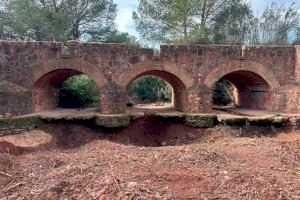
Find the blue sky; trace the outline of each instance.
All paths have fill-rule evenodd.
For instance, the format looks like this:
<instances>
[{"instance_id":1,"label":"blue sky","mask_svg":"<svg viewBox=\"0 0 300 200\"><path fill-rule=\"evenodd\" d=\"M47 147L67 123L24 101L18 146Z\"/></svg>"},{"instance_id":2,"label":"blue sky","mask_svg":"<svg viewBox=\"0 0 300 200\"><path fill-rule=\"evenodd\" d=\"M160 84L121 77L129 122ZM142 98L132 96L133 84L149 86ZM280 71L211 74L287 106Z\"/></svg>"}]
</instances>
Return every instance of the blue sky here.
<instances>
[{"instance_id":1,"label":"blue sky","mask_svg":"<svg viewBox=\"0 0 300 200\"><path fill-rule=\"evenodd\" d=\"M138 36L138 33L136 32L134 23L132 17L132 12L135 11L138 5L138 0L115 0L115 4L116 2L118 6L118 14L116 19L116 23L120 32L127 32L132 35L137 36ZM272 2L275 2L279 4L287 5L294 2L298 4L297 5L300 9L300 0L247 0L251 2L252 6L253 9L256 14L262 12L264 8Z\"/></svg>"}]
</instances>

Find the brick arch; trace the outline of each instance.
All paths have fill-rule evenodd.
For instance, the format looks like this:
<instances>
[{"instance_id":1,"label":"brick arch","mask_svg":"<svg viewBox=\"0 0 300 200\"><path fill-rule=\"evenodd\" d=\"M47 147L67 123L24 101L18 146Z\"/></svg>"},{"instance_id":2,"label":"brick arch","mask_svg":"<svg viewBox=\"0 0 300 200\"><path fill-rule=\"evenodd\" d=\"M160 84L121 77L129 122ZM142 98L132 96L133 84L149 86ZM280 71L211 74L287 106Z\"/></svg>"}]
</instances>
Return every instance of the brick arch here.
<instances>
[{"instance_id":1,"label":"brick arch","mask_svg":"<svg viewBox=\"0 0 300 200\"><path fill-rule=\"evenodd\" d=\"M74 70L79 72L79 73L88 75L90 78L94 80L96 84L100 87L104 85L108 82L106 78L102 75L101 71L95 67L83 61L73 62L69 62L65 63L60 61L56 61L46 66L41 66L43 67L36 66L32 73L33 74L29 76L31 77L27 77L26 81L30 87L34 87L34 86L37 82L38 81L46 75L54 71L59 70Z\"/></svg>"},{"instance_id":2,"label":"brick arch","mask_svg":"<svg viewBox=\"0 0 300 200\"><path fill-rule=\"evenodd\" d=\"M121 74L118 81L118 85L123 86L121 87L126 87L134 80L141 76L146 75L156 75L151 73L153 72L157 72L161 74L166 74L166 76L162 78L159 74L158 76L163 79L168 79L167 75L172 76L182 82L186 89L188 89L192 87L194 83L193 78L184 70L179 68L179 67L172 63L163 63L163 64L159 61L144 61L146 62L141 62L136 64L130 68L126 70L123 74Z\"/></svg>"},{"instance_id":3,"label":"brick arch","mask_svg":"<svg viewBox=\"0 0 300 200\"><path fill-rule=\"evenodd\" d=\"M119 85L127 90L129 86L132 82L140 77L149 75L158 77L166 81L172 86L173 90L173 103L176 110L183 111L188 111L188 91L194 84L193 80L187 72L173 64L169 63L165 63L163 64L159 61L148 61L146 62L141 62L133 66L129 69L127 69L124 73L120 75L119 79L118 84Z\"/></svg>"},{"instance_id":4,"label":"brick arch","mask_svg":"<svg viewBox=\"0 0 300 200\"><path fill-rule=\"evenodd\" d=\"M220 66L214 70L210 73L208 75L204 81L204 85L208 87L208 88L212 88L216 82L222 78L223 77L231 73L239 71L246 71L251 72L261 77L269 85L271 89L274 89L280 87L280 84L273 72L267 69L267 68L260 64L246 61L247 62L239 61L231 61Z\"/></svg>"}]
</instances>

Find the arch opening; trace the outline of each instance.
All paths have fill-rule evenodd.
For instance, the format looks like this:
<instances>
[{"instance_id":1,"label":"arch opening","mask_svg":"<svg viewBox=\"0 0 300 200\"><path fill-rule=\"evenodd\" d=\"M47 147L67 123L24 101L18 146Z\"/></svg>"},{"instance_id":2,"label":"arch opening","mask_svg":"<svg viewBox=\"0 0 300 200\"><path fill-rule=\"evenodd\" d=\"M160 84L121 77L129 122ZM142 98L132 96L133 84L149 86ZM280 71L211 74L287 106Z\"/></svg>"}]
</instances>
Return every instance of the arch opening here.
<instances>
[{"instance_id":1,"label":"arch opening","mask_svg":"<svg viewBox=\"0 0 300 200\"><path fill-rule=\"evenodd\" d=\"M168 72L157 70L151 70L138 75L128 82L125 88L126 90L126 107L144 108L148 110L173 109L179 111L184 111L186 107L187 89L182 81L172 74ZM142 97L144 91L145 98ZM138 92L143 93L139 96ZM136 90L141 90L137 92Z\"/></svg>"},{"instance_id":2,"label":"arch opening","mask_svg":"<svg viewBox=\"0 0 300 200\"><path fill-rule=\"evenodd\" d=\"M233 107L250 109L257 110L269 110L271 99L271 87L266 80L265 80L259 75L255 73L248 71L242 70L231 72L224 76L215 83L213 87L213 102L214 108L227 107Z\"/></svg>"},{"instance_id":3,"label":"arch opening","mask_svg":"<svg viewBox=\"0 0 300 200\"><path fill-rule=\"evenodd\" d=\"M99 104L99 89L97 85L89 76L85 74L80 71L71 69L58 69L60 70L55 70L48 73L43 76L36 81L33 87L32 97L33 107L33 112L38 112L55 109L56 108L85 108L89 106L98 106L95 104Z\"/></svg>"}]
</instances>

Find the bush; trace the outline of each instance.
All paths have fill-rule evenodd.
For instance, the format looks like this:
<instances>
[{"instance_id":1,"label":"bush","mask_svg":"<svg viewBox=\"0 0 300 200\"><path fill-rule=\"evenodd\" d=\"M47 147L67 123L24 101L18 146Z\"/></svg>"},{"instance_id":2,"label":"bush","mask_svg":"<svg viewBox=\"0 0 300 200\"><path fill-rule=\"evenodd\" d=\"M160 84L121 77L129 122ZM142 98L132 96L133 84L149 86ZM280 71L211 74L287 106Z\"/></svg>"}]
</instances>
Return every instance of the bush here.
<instances>
[{"instance_id":1,"label":"bush","mask_svg":"<svg viewBox=\"0 0 300 200\"><path fill-rule=\"evenodd\" d=\"M89 76L85 75L79 75L77 76L70 77L70 78L63 82L60 88L59 103L60 106L66 108L80 108L98 104L100 100L98 94L100 93L96 84Z\"/></svg>"},{"instance_id":2,"label":"bush","mask_svg":"<svg viewBox=\"0 0 300 200\"><path fill-rule=\"evenodd\" d=\"M139 101L148 103L162 101L171 101L172 97L172 89L170 85L163 80L159 78L151 76L146 76L140 78L133 82L129 89L129 95L132 96L137 96L139 100Z\"/></svg>"}]
</instances>

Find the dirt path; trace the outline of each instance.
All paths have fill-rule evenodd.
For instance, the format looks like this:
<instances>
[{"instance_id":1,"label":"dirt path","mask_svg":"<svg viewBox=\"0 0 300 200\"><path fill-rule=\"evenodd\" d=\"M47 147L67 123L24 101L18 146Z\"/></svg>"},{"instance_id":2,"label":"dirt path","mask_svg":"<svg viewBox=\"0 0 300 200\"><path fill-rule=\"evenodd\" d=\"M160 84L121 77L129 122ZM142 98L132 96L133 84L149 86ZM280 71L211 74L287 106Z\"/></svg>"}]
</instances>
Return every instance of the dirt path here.
<instances>
[{"instance_id":1,"label":"dirt path","mask_svg":"<svg viewBox=\"0 0 300 200\"><path fill-rule=\"evenodd\" d=\"M126 129L105 134L101 131L70 124L53 124L43 128L43 133L53 136L51 142L45 143L36 147L19 148L7 142L0 142L0 199L134 199L300 199L300 130L287 134L283 132L264 137L240 137L241 130L224 127L217 127L213 129L191 129L178 124L170 125L161 130L165 136L149 135L141 129L141 121ZM33 132L26 136L28 142L35 142L40 139L35 137ZM262 130L244 130L243 135L255 135ZM157 141L161 145L175 145L176 146L154 147ZM10 143L19 142L10 138ZM13 150L9 155L7 149ZM151 126L146 124L147 129Z\"/></svg>"}]
</instances>

